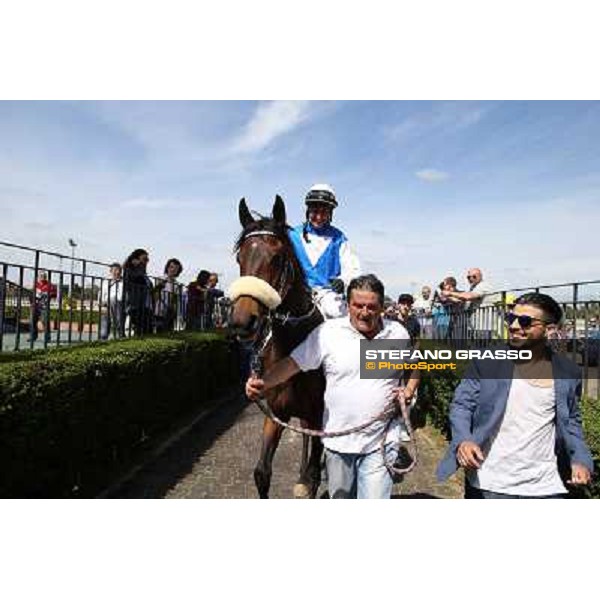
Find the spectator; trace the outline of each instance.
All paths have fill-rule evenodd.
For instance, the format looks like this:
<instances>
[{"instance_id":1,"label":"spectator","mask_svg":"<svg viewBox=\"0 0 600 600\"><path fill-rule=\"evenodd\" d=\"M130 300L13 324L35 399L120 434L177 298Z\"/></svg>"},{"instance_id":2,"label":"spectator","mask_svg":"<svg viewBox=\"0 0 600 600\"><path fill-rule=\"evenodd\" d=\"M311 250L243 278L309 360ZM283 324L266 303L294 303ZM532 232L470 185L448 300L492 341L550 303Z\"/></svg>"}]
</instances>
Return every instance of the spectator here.
<instances>
[{"instance_id":1,"label":"spectator","mask_svg":"<svg viewBox=\"0 0 600 600\"><path fill-rule=\"evenodd\" d=\"M219 280L218 275L216 272L212 272L209 276L207 284L208 289L216 289Z\"/></svg>"},{"instance_id":2,"label":"spectator","mask_svg":"<svg viewBox=\"0 0 600 600\"><path fill-rule=\"evenodd\" d=\"M122 268L120 264L115 262L109 266L110 279L103 279L101 286L99 300L101 315L101 323L100 336L102 340L108 339L112 330L113 338L120 338L124 336L123 286L122 273Z\"/></svg>"},{"instance_id":3,"label":"spectator","mask_svg":"<svg viewBox=\"0 0 600 600\"><path fill-rule=\"evenodd\" d=\"M149 261L148 252L144 249L135 249L126 260L123 267L124 288L125 296L124 300L126 313L129 318L130 326L133 330L135 335L144 335L152 332L152 313L153 306L152 301L153 285L146 272Z\"/></svg>"},{"instance_id":4,"label":"spectator","mask_svg":"<svg viewBox=\"0 0 600 600\"><path fill-rule=\"evenodd\" d=\"M482 271L478 268L472 268L468 270L466 277L469 285L469 291L463 292L455 290L449 290L441 293L446 297L461 303L468 320L466 323L468 331L464 331L470 339L480 339L487 340L492 337L492 325L493 309L495 302L499 299L497 294L493 294L490 285L484 281Z\"/></svg>"},{"instance_id":5,"label":"spectator","mask_svg":"<svg viewBox=\"0 0 600 600\"><path fill-rule=\"evenodd\" d=\"M405 293L400 295L397 302L398 308L398 322L405 327L409 334L413 347L419 338L421 333L421 327L419 321L412 313L412 309L414 302L413 296Z\"/></svg>"},{"instance_id":6,"label":"spectator","mask_svg":"<svg viewBox=\"0 0 600 600\"><path fill-rule=\"evenodd\" d=\"M446 340L456 339L454 338L461 330L461 319L462 313L460 301L452 298L448 294L456 291L457 282L454 277L448 276L439 285L440 292L435 295L434 300L433 321L436 331L436 338Z\"/></svg>"},{"instance_id":7,"label":"spectator","mask_svg":"<svg viewBox=\"0 0 600 600\"><path fill-rule=\"evenodd\" d=\"M180 285L177 280L183 269L182 263L176 258L172 258L167 261L164 269L165 279L160 280L156 285L154 292L155 303L154 306L154 316L156 333L162 333L174 330L179 311L181 294Z\"/></svg>"},{"instance_id":8,"label":"spectator","mask_svg":"<svg viewBox=\"0 0 600 600\"><path fill-rule=\"evenodd\" d=\"M421 290L421 296L416 299L413 304L413 309L416 313L431 314L432 305L433 299L431 296L431 287L424 285Z\"/></svg>"},{"instance_id":9,"label":"spectator","mask_svg":"<svg viewBox=\"0 0 600 600\"><path fill-rule=\"evenodd\" d=\"M426 339L431 339L433 335L432 306L433 302L431 286L422 286L421 292L421 296L416 299L413 305L413 310L421 325L423 336Z\"/></svg>"},{"instance_id":10,"label":"spectator","mask_svg":"<svg viewBox=\"0 0 600 600\"><path fill-rule=\"evenodd\" d=\"M210 277L210 272L201 269L195 281L189 284L187 290L187 309L186 328L190 330L204 330L206 327L206 312L207 304L208 284Z\"/></svg>"},{"instance_id":11,"label":"spectator","mask_svg":"<svg viewBox=\"0 0 600 600\"><path fill-rule=\"evenodd\" d=\"M506 316L515 307L516 297L513 293L507 293L504 299L504 304L502 300L495 303L496 321L494 336L499 339L507 340L508 338L509 329L506 320Z\"/></svg>"},{"instance_id":12,"label":"spectator","mask_svg":"<svg viewBox=\"0 0 600 600\"><path fill-rule=\"evenodd\" d=\"M383 307L382 316L383 318L394 321L398 321L398 310L396 304L390 298L386 296Z\"/></svg>"},{"instance_id":13,"label":"spectator","mask_svg":"<svg viewBox=\"0 0 600 600\"><path fill-rule=\"evenodd\" d=\"M360 379L359 341L366 339L392 339L397 341L399 348L407 348L408 336L406 330L397 323L381 319L384 300L384 286L374 275L366 275L352 280L348 287L348 317L327 320L313 331L291 354L273 365L262 379L250 377L246 385L246 393L250 399L255 400L270 389L285 382L298 373L323 367L326 380L324 423L323 429L333 431L354 426L379 413L388 405L391 397L396 396L399 401L410 403L419 382L418 371L411 371L410 381L403 392L398 389L398 376L385 379ZM386 424L379 422L362 431L339 437L324 438L329 492L330 498L391 498L392 478L384 463L379 443ZM394 461L398 453L394 443L390 441L384 448L388 461ZM400 432L399 422L395 421L391 428L389 440L397 440Z\"/></svg>"},{"instance_id":14,"label":"spectator","mask_svg":"<svg viewBox=\"0 0 600 600\"><path fill-rule=\"evenodd\" d=\"M564 328L564 322L558 322L555 327L549 329L547 333L547 342L549 347L556 353L567 353L569 348L569 338ZM588 350L593 344L591 339L587 339L582 343L587 344Z\"/></svg>"},{"instance_id":15,"label":"spectator","mask_svg":"<svg viewBox=\"0 0 600 600\"><path fill-rule=\"evenodd\" d=\"M220 325L223 319L219 309L219 299L224 297L224 292L216 287L218 283L218 274L214 272L210 274L207 285L206 328L211 329L216 325Z\"/></svg>"},{"instance_id":16,"label":"spectator","mask_svg":"<svg viewBox=\"0 0 600 600\"><path fill-rule=\"evenodd\" d=\"M442 282L438 285L438 290L435 291L432 303L432 312L433 334L434 339L446 339L449 322L449 315L445 305L442 301L440 293L443 289L444 283Z\"/></svg>"},{"instance_id":17,"label":"spectator","mask_svg":"<svg viewBox=\"0 0 600 600\"><path fill-rule=\"evenodd\" d=\"M556 354L547 344L548 333L562 321L562 310L552 297L538 293L529 293L518 298L513 311L508 313L509 345L514 349L531 351L532 359L519 361L474 361L466 375L457 388L450 409L452 440L447 453L438 468L438 479L446 479L460 466L465 469L465 497L482 499L551 498L562 496L567 492L560 475L566 476L567 483L584 486L590 482L593 465L592 457L584 441L578 404L581 396L581 373L579 367L567 357Z\"/></svg>"},{"instance_id":18,"label":"spectator","mask_svg":"<svg viewBox=\"0 0 600 600\"><path fill-rule=\"evenodd\" d=\"M44 339L47 343L50 339L50 301L57 297L57 287L49 281L48 274L46 271L40 271L35 286L35 293L31 309L31 315L30 326L31 328L29 342L36 341L38 337L38 323L41 319L44 331Z\"/></svg>"}]
</instances>

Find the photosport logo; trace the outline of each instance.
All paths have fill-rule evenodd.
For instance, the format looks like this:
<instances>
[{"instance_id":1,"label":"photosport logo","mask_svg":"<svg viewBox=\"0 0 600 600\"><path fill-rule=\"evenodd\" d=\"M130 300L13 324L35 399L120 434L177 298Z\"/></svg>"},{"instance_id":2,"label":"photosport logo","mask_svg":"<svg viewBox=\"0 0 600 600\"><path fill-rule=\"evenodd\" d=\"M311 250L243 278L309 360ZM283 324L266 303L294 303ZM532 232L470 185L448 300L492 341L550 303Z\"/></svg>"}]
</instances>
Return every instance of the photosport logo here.
<instances>
[{"instance_id":1,"label":"photosport logo","mask_svg":"<svg viewBox=\"0 0 600 600\"><path fill-rule=\"evenodd\" d=\"M407 340L366 340L361 340L360 349L361 378L368 379L380 379L400 376L403 372L420 371L431 373L457 370L459 364L477 359L487 361L508 361L521 360L526 361L532 358L532 350L513 349L505 347L470 348L452 349L411 349Z\"/></svg>"}]
</instances>

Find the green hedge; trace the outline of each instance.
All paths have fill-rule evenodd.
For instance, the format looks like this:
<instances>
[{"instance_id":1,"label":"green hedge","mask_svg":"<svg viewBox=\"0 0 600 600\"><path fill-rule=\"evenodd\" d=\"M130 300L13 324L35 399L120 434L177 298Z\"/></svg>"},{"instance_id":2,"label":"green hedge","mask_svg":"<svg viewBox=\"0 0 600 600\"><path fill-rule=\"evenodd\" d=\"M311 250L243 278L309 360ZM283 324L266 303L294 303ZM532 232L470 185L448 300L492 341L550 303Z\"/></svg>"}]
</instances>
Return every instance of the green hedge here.
<instances>
[{"instance_id":1,"label":"green hedge","mask_svg":"<svg viewBox=\"0 0 600 600\"><path fill-rule=\"evenodd\" d=\"M591 495L595 498L600 498L600 401L585 396L582 401L581 406L584 433L586 441L594 459L595 473L593 477L591 488Z\"/></svg>"},{"instance_id":2,"label":"green hedge","mask_svg":"<svg viewBox=\"0 0 600 600\"><path fill-rule=\"evenodd\" d=\"M450 431L448 418L450 403L453 397L455 388L460 380L460 376L456 372L446 371L440 371L434 375L426 374L423 377L420 385L418 401L415 410L416 414L410 417L415 420L416 424L422 426L426 421L435 427L445 435L448 440L450 437Z\"/></svg>"},{"instance_id":3,"label":"green hedge","mask_svg":"<svg viewBox=\"0 0 600 600\"><path fill-rule=\"evenodd\" d=\"M435 374L435 376L425 375L420 386L418 408L414 417L417 426L427 421L443 433L449 440L450 432L448 417L450 404L454 395L454 391L461 378L461 372L444 371ZM581 402L582 419L585 439L594 459L595 471L590 489L591 497L600 498L600 402L588 397L584 397Z\"/></svg>"},{"instance_id":4,"label":"green hedge","mask_svg":"<svg viewBox=\"0 0 600 600\"><path fill-rule=\"evenodd\" d=\"M238 382L237 352L226 339L216 334L186 333L163 337L152 337L93 344L43 352L16 353L11 361L0 364L0 497L91 497L109 483L112 477L147 444L169 429L173 422L201 406L221 389Z\"/></svg>"}]
</instances>

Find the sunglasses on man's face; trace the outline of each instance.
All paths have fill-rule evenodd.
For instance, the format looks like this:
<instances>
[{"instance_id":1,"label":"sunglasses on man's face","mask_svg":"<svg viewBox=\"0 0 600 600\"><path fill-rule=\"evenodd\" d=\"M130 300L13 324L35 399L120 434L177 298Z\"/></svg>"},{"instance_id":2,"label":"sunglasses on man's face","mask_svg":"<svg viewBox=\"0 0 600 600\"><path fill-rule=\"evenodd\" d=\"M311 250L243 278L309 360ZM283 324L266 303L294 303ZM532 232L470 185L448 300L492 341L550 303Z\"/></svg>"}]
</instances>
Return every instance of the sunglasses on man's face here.
<instances>
[{"instance_id":1,"label":"sunglasses on man's face","mask_svg":"<svg viewBox=\"0 0 600 600\"><path fill-rule=\"evenodd\" d=\"M546 324L547 322L542 319L536 318L529 315L518 315L514 313L510 312L505 315L505 320L510 327L516 319L521 329L527 329L531 327L536 322L538 322Z\"/></svg>"}]
</instances>

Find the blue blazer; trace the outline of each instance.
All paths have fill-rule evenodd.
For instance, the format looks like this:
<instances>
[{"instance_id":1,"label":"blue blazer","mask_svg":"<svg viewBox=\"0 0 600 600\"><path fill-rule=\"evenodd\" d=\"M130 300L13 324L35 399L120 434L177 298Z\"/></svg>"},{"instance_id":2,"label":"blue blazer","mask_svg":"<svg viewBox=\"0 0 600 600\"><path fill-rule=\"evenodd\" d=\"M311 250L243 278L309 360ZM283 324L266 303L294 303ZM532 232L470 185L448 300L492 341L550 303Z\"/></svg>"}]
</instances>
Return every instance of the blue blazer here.
<instances>
[{"instance_id":1,"label":"blue blazer","mask_svg":"<svg viewBox=\"0 0 600 600\"><path fill-rule=\"evenodd\" d=\"M514 364L510 361L475 360L471 364L464 377L456 389L450 409L451 443L437 470L437 478L441 481L447 478L457 470L456 451L462 441L473 441L481 447L496 433L504 414L513 374ZM569 464L578 463L585 466L593 473L593 460L591 454L584 441L579 408L578 404L581 394L581 375L579 367L567 357L553 353L551 358L556 400L556 452L558 458L564 457Z\"/></svg>"}]
</instances>

